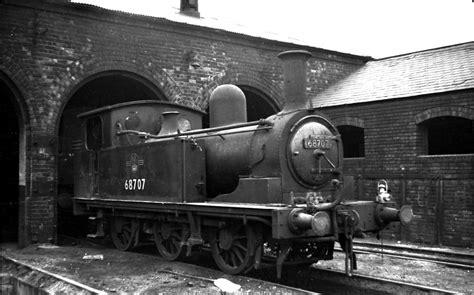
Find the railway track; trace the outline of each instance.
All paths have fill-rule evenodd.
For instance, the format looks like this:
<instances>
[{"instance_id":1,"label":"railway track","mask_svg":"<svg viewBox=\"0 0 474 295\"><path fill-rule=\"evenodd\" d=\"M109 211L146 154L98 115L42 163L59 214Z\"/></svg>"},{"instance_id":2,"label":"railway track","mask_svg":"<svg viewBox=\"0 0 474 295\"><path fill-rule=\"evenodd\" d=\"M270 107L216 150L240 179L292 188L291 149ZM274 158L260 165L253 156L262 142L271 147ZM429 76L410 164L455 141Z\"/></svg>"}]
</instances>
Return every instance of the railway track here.
<instances>
[{"instance_id":1,"label":"railway track","mask_svg":"<svg viewBox=\"0 0 474 295\"><path fill-rule=\"evenodd\" d=\"M391 294L460 294L458 291L435 287L429 285L421 284L386 278L373 276L355 272L349 276L342 270L324 268L317 264L310 267L303 267L296 265L288 267L284 270L281 283L286 286L293 286L313 292L325 294ZM276 282L276 272L272 263L263 264L262 269L250 272L246 276L262 279L272 282Z\"/></svg>"},{"instance_id":2,"label":"railway track","mask_svg":"<svg viewBox=\"0 0 474 295\"><path fill-rule=\"evenodd\" d=\"M413 283L355 273L348 277L344 271L311 267L290 266L285 270L282 280L277 279L273 258L266 257L265 261L262 265L261 269L252 271L244 275L250 278L279 284L287 288L293 288L296 293L304 293L313 294L317 293L330 294L425 294L459 294L459 292L445 289L432 287L427 285ZM213 264L211 259L204 254L204 258L199 259L190 263L218 270ZM154 247L150 247L154 250L144 250L142 254L156 256ZM363 248L364 243L357 243L357 247ZM204 252L210 255L209 249L203 248ZM365 244L365 246L378 246L371 244ZM453 260L456 254L451 254ZM392 247L400 249L404 247ZM374 250L373 253L381 253ZM146 252L151 251L154 253Z\"/></svg>"},{"instance_id":3,"label":"railway track","mask_svg":"<svg viewBox=\"0 0 474 295\"><path fill-rule=\"evenodd\" d=\"M459 294L459 292L451 290L433 287L432 286L377 277L358 273L353 273L349 278L344 271L295 265L289 266L284 270L282 280L277 279L274 258L265 257L260 269L251 271L241 276L263 281L261 282L268 282L288 288L293 288L297 293L302 292L306 294L362 294L366 295L375 294ZM204 254L204 258L191 262L201 266L218 270L212 263L210 259ZM210 255L209 249L203 248L204 252ZM155 254L143 253L147 255L157 255Z\"/></svg>"},{"instance_id":4,"label":"railway track","mask_svg":"<svg viewBox=\"0 0 474 295\"><path fill-rule=\"evenodd\" d=\"M378 254L396 258L430 262L453 267L474 270L474 254L455 251L449 253L449 250L441 249L411 247L409 248L403 245L387 244L382 245L380 244L369 242L358 242L354 241L354 252L360 254ZM338 249L337 250L342 252L342 250Z\"/></svg>"},{"instance_id":5,"label":"railway track","mask_svg":"<svg viewBox=\"0 0 474 295\"><path fill-rule=\"evenodd\" d=\"M66 294L70 293L79 294L89 294L106 295L107 292L93 288L76 281L28 264L3 255L0 256L0 260L2 267L2 272L0 276L2 280L1 293L4 294L57 294L55 293ZM8 268L16 268L16 274L9 274L5 272Z\"/></svg>"},{"instance_id":6,"label":"railway track","mask_svg":"<svg viewBox=\"0 0 474 295\"><path fill-rule=\"evenodd\" d=\"M111 279L120 286L110 288L110 284L106 283L100 287L92 287L81 281L81 279L75 280L67 277L76 277L78 269L75 265L74 258L62 258L59 266L49 259L42 260L47 267L60 270L66 277L41 268L38 262L34 265L23 260L10 257L12 250L0 251L0 277L1 281L0 288L0 294L89 294L107 294L116 292L123 289L119 270L116 278ZM209 294L220 294L215 288L211 289L209 287L214 286L217 279L227 277L234 282L234 279L217 271L220 275L213 272L212 267L204 266L209 272L203 269L200 263L180 262L175 263L182 265L175 267L173 263L163 261L166 267L155 267L152 276L155 280L149 281L143 281L141 288L150 288L144 293L149 294L161 293L168 294L181 294L185 288L195 287L198 293L203 292ZM296 294L300 295L314 294L314 292L290 286L286 286L276 282L271 282L243 276L236 276L235 282L241 284L242 288L248 292L263 292L269 294L267 289L276 290L285 294ZM89 252L103 252L109 261L120 260L127 253L113 249L114 252L120 252L124 254L108 254L109 247L103 243L95 243L90 241L68 237L68 244L81 245L80 253ZM142 256L141 260L159 259L155 248L150 245L145 245L130 252L131 256L137 255ZM36 254L43 257L51 255L57 258L57 254L54 250L61 251L59 256L69 257L66 252L74 253L71 255L77 257L77 252L74 247L41 247L41 249L51 249L48 255L44 252ZM115 268L108 265L104 271L115 272ZM82 263L94 266L93 260ZM162 285L157 286L157 281L163 281ZM67 271L64 265L71 266ZM197 274L195 269L202 269ZM93 283L97 286L97 279ZM183 264L191 265L184 267ZM100 258L98 263L104 259ZM142 294L134 291L133 293ZM226 293L222 290L221 294ZM84 279L83 275L79 276ZM72 250L64 250L68 248Z\"/></svg>"},{"instance_id":7,"label":"railway track","mask_svg":"<svg viewBox=\"0 0 474 295\"><path fill-rule=\"evenodd\" d=\"M63 294L89 294L106 295L108 292L91 287L65 277L50 272L17 260L2 256L0 258L3 265L22 269L23 278L15 277L1 273L0 276L3 281L8 281L7 285L15 285L9 289L2 286L0 294L54 294L58 293ZM193 280L194 284L197 282L210 284L214 284L214 279L206 277L187 274L182 272L167 270L159 270L160 273L171 275L182 278ZM292 294L304 295L309 294L315 294L314 292L280 284L273 282L272 284L280 288L284 288ZM260 279L261 284L266 282ZM259 280L254 278L252 280Z\"/></svg>"},{"instance_id":8,"label":"railway track","mask_svg":"<svg viewBox=\"0 0 474 295\"><path fill-rule=\"evenodd\" d=\"M427 285L417 284L371 276L356 273L349 277L342 271L323 269L313 269L313 275L317 276L320 282L326 282L332 284L336 284L340 285L345 294L395 294L459 294L459 292L439 288L435 288ZM358 292L354 292L354 290L361 290Z\"/></svg>"},{"instance_id":9,"label":"railway track","mask_svg":"<svg viewBox=\"0 0 474 295\"><path fill-rule=\"evenodd\" d=\"M274 265L264 263L261 269L252 271L244 276L255 280L261 280L262 282L270 282L276 286L281 286L292 290L293 294L312 294L316 293L333 294L418 294L457 294L457 292L423 285L377 277L356 273L349 277L342 270L324 269L316 265L318 267L312 267L290 266L284 270L282 280L277 280L276 275L276 271ZM54 278L50 284L60 284L56 281L62 281L62 284L71 284L72 288L76 288L74 293L89 294L104 294L103 291L92 288L40 269L23 264L18 261L11 261L41 274L41 276ZM203 282L208 285L213 279L202 276L190 275L179 271L163 270L164 275L174 275L181 278L181 280L191 279ZM208 268L216 268L208 261L211 261L205 252L200 260L189 262L200 266ZM146 255L158 256L152 247L143 249L139 249L138 253ZM105 245L95 244L89 241L84 241L80 240L77 244L87 244L103 248Z\"/></svg>"},{"instance_id":10,"label":"railway track","mask_svg":"<svg viewBox=\"0 0 474 295\"><path fill-rule=\"evenodd\" d=\"M389 294L456 294L456 292L420 285L356 274L351 277L347 277L342 271L327 270L312 268L306 269L303 276L298 272L293 272L293 275L285 276L285 282L276 281L274 267L265 267L259 272L254 272L246 277L266 283L270 282L274 285L291 291L291 294L313 294L317 293L340 294L378 294L382 293ZM15 278L15 284L21 283L21 287L17 287L15 291L29 289L29 290L36 289L32 294L48 294L58 292L80 294L107 294L107 292L87 286L78 282L41 269L20 261L13 259L2 257L2 264L12 264L15 268L22 268L23 278ZM214 280L206 277L186 274L181 272L168 270L162 270L161 273L163 273L198 282L212 283ZM274 277L268 281L266 277ZM267 274L262 277L261 272ZM292 276L297 276L300 278L296 279Z\"/></svg>"},{"instance_id":11,"label":"railway track","mask_svg":"<svg viewBox=\"0 0 474 295\"><path fill-rule=\"evenodd\" d=\"M366 275L357 273L353 273L349 278L344 271L309 267L306 266L301 268L297 265L290 266L283 272L283 276L281 280L277 279L274 263L271 259L267 259L266 263L263 263L261 269L252 271L241 276L247 277L264 282L270 282L293 290L297 293L304 294L362 294L366 295L377 294L459 294L459 292L430 286ZM216 266L209 264L209 259L203 258L201 262L192 262L202 266L218 270Z\"/></svg>"}]
</instances>

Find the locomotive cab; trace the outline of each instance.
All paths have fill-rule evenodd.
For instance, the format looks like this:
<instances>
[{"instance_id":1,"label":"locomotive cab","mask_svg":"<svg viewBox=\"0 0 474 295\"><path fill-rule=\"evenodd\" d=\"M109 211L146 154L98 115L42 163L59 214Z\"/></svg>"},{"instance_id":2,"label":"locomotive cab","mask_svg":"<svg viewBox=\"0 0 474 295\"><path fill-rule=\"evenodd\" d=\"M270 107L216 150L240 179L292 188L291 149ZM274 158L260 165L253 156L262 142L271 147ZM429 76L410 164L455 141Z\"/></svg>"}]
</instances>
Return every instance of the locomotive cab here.
<instances>
[{"instance_id":1,"label":"locomotive cab","mask_svg":"<svg viewBox=\"0 0 474 295\"><path fill-rule=\"evenodd\" d=\"M195 187L205 183L205 166L204 155L191 145L177 141L172 138L159 144L150 142L148 138L136 135L143 134L157 135L165 131L169 133L170 118L167 114L174 113L175 127L174 133L188 131L192 129L201 129L203 113L187 107L159 101L141 101L124 103L102 108L78 115L83 119L83 131L84 145L82 150L75 157L75 196L82 198L119 199L132 199L163 201L178 201L183 200L183 183L187 183L186 201L204 200L203 187ZM184 152L188 155L186 162L179 160ZM184 171L193 171L188 173Z\"/></svg>"}]
</instances>

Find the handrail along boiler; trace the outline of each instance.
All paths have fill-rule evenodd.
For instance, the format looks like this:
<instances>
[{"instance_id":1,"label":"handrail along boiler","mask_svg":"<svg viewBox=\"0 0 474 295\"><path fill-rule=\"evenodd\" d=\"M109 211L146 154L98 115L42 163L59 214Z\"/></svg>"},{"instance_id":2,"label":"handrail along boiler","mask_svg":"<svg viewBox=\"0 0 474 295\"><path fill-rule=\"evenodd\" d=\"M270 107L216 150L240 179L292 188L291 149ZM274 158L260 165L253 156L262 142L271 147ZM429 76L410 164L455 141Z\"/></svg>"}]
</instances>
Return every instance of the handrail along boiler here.
<instances>
[{"instance_id":1,"label":"handrail along boiler","mask_svg":"<svg viewBox=\"0 0 474 295\"><path fill-rule=\"evenodd\" d=\"M167 102L153 101L135 101L101 108L78 115L83 119L84 149L75 155L74 212L78 215L88 215L98 220L96 236L104 236L104 227L109 228L114 245L121 250L128 250L145 240L153 240L164 259L174 260L191 253L200 246L209 245L216 264L228 274L237 274L260 266L264 253L276 257L277 275L281 276L282 266L289 263L307 265L319 260L332 259L334 244L337 240L346 252L346 269L349 274L356 267L355 256L352 252L353 233L378 232L391 222L409 223L412 217L412 208L405 206L398 210L388 201L387 182L380 181L376 201L349 201L343 188L342 166L343 156L341 137L336 128L326 116L315 109L306 97L306 64L311 53L297 50L284 52L279 55L283 65L284 93L286 104L281 112L259 121L247 122L244 92L232 85L221 85L214 90L210 99L210 128L202 129L202 113L191 108Z\"/></svg>"}]
</instances>

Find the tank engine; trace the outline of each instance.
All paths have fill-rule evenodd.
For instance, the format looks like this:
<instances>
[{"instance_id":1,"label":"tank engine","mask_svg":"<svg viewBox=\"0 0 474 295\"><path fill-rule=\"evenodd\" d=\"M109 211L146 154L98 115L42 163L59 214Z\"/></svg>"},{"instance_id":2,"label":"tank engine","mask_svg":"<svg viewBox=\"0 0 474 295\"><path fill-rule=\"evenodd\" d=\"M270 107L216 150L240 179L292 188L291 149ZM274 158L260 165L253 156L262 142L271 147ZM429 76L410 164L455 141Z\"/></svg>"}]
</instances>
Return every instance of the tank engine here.
<instances>
[{"instance_id":1,"label":"tank engine","mask_svg":"<svg viewBox=\"0 0 474 295\"><path fill-rule=\"evenodd\" d=\"M260 121L247 122L244 95L235 85L222 85L216 88L210 99L210 128L202 129L202 112L187 107L166 102L152 101L140 101L125 103L98 109L79 115L83 119L84 149L75 156L75 183L74 212L78 215L88 215L99 221L96 236L104 236L104 227L108 227L115 246L122 250L128 250L143 240L153 240L164 259L175 260L201 246L209 245L216 264L226 273L235 274L260 266L264 251L274 253L279 277L284 263L298 263L309 264L322 259L332 259L334 244L337 240L345 250L353 268L356 259L352 252L352 239L355 232L380 232L389 222L397 221L408 224L412 217L411 207L396 208L388 201L385 182L381 182L376 201L349 201L343 188L342 168L343 154L341 137L336 128L327 117L313 108L306 98L306 63L311 54L304 51L288 51L279 55L283 65L284 93L287 102L281 112Z\"/></svg>"}]
</instances>

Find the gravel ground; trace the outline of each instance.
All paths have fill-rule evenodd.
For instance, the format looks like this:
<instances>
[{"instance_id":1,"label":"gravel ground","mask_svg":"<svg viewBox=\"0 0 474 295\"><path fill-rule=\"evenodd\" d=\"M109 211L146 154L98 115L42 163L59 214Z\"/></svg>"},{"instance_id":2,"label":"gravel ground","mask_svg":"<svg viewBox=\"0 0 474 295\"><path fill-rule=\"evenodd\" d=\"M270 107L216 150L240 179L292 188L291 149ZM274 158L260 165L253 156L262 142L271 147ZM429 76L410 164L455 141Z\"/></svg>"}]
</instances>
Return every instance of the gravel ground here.
<instances>
[{"instance_id":1,"label":"gravel ground","mask_svg":"<svg viewBox=\"0 0 474 295\"><path fill-rule=\"evenodd\" d=\"M474 294L474 270L463 269L445 266L430 262L418 261L390 257L377 254L357 254L357 260L358 268L357 273L394 280L424 285L458 292L466 294ZM340 253L335 253L335 259L330 261L321 261L314 265L315 268L345 270L344 254ZM462 252L474 252L473 250L463 249L458 249ZM449 250L449 248L438 248L444 250ZM414 245L409 245L415 247L421 247Z\"/></svg>"},{"instance_id":2,"label":"gravel ground","mask_svg":"<svg viewBox=\"0 0 474 295\"><path fill-rule=\"evenodd\" d=\"M90 287L112 293L157 294L222 294L222 289L216 286L216 280L219 279L228 285L235 284L240 285L239 293L244 294L250 293L267 294L304 294L302 292L276 284L239 276L229 276L219 271L179 262L167 262L158 257L151 256L133 252L122 252L114 249L96 248L77 246L62 246L58 247L46 245L34 245L21 249L2 246L2 255L61 276L77 281ZM1 273L9 273L15 275L15 267L2 265Z\"/></svg>"},{"instance_id":3,"label":"gravel ground","mask_svg":"<svg viewBox=\"0 0 474 295\"><path fill-rule=\"evenodd\" d=\"M299 293L291 289L275 284L240 276L229 276L219 271L190 264L175 262L171 263L163 260L157 256L151 256L133 252L122 252L114 249L100 248L92 248L88 246L66 246L54 247L38 245L33 245L23 249L17 249L13 247L2 247L2 254L15 259L77 281L92 287L111 293L168 294L184 293L191 294L220 294L221 290L214 283L216 279L223 278L241 286L240 293L277 294ZM373 254L362 255L358 254L358 273L390 279L421 284L462 293L474 293L474 271L443 266L432 263L385 257ZM321 261L311 267L344 270L344 257L342 253L335 253L335 259L331 261ZM314 279L305 277L306 272L302 267L294 275L300 280ZM6 271L2 268L2 273Z\"/></svg>"}]
</instances>

